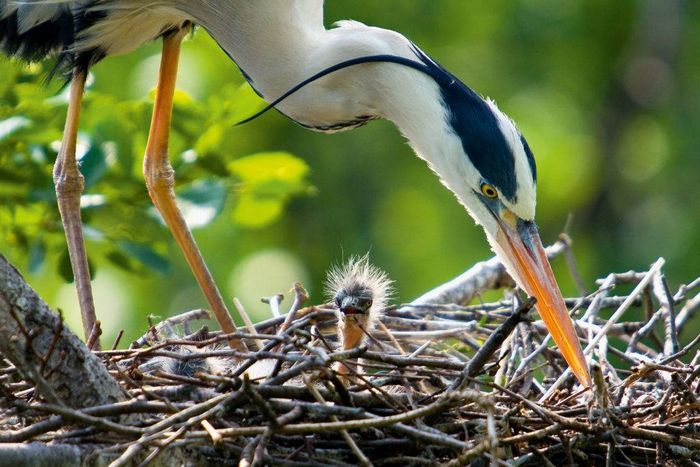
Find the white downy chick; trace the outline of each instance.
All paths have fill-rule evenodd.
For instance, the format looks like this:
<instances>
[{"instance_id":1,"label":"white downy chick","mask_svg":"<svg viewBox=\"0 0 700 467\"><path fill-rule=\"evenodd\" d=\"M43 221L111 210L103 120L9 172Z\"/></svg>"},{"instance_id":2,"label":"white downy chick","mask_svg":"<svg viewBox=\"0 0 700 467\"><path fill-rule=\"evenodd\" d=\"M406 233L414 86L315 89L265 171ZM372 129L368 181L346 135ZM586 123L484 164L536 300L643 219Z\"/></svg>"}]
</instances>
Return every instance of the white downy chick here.
<instances>
[{"instance_id":1,"label":"white downy chick","mask_svg":"<svg viewBox=\"0 0 700 467\"><path fill-rule=\"evenodd\" d=\"M341 350L349 350L362 344L367 334L372 331L393 292L393 283L382 270L369 263L368 254L361 257L352 257L346 264L332 268L328 274L326 284L326 292L329 298L336 305L338 320L338 337ZM337 370L345 374L347 369L344 365L338 365Z\"/></svg>"},{"instance_id":2,"label":"white downy chick","mask_svg":"<svg viewBox=\"0 0 700 467\"><path fill-rule=\"evenodd\" d=\"M220 349L216 347L211 347L199 348L191 346L175 346L169 350L173 352L188 357L183 359L174 358L166 356L158 356L150 359L138 366L143 373L152 374L158 371L186 377L194 377L199 372L213 374L227 374L235 365L235 361L230 358L209 356L207 357L199 357L196 355Z\"/></svg>"}]
</instances>

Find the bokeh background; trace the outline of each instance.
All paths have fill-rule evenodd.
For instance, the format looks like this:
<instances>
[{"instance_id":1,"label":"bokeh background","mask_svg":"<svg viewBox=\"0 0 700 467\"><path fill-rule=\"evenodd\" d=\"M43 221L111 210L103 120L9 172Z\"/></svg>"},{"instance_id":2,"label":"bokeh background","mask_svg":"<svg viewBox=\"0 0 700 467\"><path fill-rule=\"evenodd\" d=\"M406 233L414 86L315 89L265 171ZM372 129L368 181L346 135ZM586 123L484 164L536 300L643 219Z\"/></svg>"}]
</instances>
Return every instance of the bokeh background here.
<instances>
[{"instance_id":1,"label":"bokeh background","mask_svg":"<svg viewBox=\"0 0 700 467\"><path fill-rule=\"evenodd\" d=\"M491 97L519 124L538 162L538 222L544 242L553 242L566 225L584 281L589 284L608 273L645 268L659 256L667 258L666 272L673 288L696 277L700 269L700 2L673 0L533 0L511 1L416 0L395 2L328 0L326 7L326 23L349 18L402 32L482 95ZM178 175L179 193L206 259L227 300L237 295L256 320L269 316L259 297L287 291L294 281L303 281L316 303L323 300L323 276L334 262L365 252L396 281L397 301L407 301L491 255L482 232L407 145L390 122L378 121L353 131L332 135L312 133L273 112L238 128L232 125L259 107L235 66L201 29L183 47L171 153ZM89 181L84 210L98 315L103 320L106 344L123 328L126 343L144 332L147 315L163 317L206 305L174 243L151 210L140 171L161 44L153 42L126 56L112 57L94 67L81 124L81 166ZM51 63L24 65L0 57L0 251L15 264L49 304L62 309L70 326L80 330L75 289L64 279L70 275L50 177L65 113L65 90L58 79L44 85ZM577 293L562 260L553 263L566 296ZM685 328L687 333L698 333L698 322Z\"/></svg>"}]
</instances>

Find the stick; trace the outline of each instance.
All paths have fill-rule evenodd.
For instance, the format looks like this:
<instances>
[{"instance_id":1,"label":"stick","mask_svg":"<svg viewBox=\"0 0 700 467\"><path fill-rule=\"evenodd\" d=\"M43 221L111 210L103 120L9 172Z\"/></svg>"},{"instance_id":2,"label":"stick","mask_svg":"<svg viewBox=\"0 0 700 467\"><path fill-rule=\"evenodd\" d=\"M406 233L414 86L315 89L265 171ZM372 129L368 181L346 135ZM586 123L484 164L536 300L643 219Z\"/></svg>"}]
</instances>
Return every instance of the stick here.
<instances>
[{"instance_id":1,"label":"stick","mask_svg":"<svg viewBox=\"0 0 700 467\"><path fill-rule=\"evenodd\" d=\"M451 303L463 305L468 304L476 294L484 290L515 285L498 258L494 258L478 263L459 276L446 283L441 285L412 301L411 305L416 306L445 303ZM560 240L545 249L548 258L551 258L565 251L566 243Z\"/></svg>"},{"instance_id":2,"label":"stick","mask_svg":"<svg viewBox=\"0 0 700 467\"><path fill-rule=\"evenodd\" d=\"M513 331L519 323L523 321L534 305L536 301L533 297L528 297L509 318L496 329L470 361L464 369L460 377L451 384L449 391L460 390L464 388L468 379L476 376L483 368L486 363L501 346L505 340Z\"/></svg>"},{"instance_id":3,"label":"stick","mask_svg":"<svg viewBox=\"0 0 700 467\"><path fill-rule=\"evenodd\" d=\"M675 316L673 304L673 300L669 291L664 275L660 273L654 277L652 284L653 291L660 303L665 326L665 336L663 352L667 355L673 354L678 351L679 347L675 322Z\"/></svg>"}]
</instances>

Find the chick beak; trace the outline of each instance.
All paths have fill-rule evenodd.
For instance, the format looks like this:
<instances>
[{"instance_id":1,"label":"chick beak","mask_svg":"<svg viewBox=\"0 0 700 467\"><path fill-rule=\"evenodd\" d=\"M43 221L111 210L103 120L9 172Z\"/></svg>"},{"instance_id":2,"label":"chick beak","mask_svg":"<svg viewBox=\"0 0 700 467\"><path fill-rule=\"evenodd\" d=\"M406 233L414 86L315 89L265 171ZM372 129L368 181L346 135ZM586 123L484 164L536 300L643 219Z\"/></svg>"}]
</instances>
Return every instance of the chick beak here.
<instances>
[{"instance_id":1,"label":"chick beak","mask_svg":"<svg viewBox=\"0 0 700 467\"><path fill-rule=\"evenodd\" d=\"M361 307L358 298L351 296L343 298L339 308L342 313L346 315L362 315L368 312L366 308Z\"/></svg>"},{"instance_id":2,"label":"chick beak","mask_svg":"<svg viewBox=\"0 0 700 467\"><path fill-rule=\"evenodd\" d=\"M350 296L342 299L339 309L343 315L340 328L342 343L342 349L347 350L352 349L360 344L364 337L365 332L363 328L367 320L366 318L367 310L359 306L359 300L355 297Z\"/></svg>"},{"instance_id":3,"label":"chick beak","mask_svg":"<svg viewBox=\"0 0 700 467\"><path fill-rule=\"evenodd\" d=\"M545 253L535 223L517 218L512 212L506 210L503 214L495 216L499 226L495 241L497 251L506 264L509 272L521 288L537 299L537 309L553 339L574 374L583 386L591 386L591 380L583 353L571 319Z\"/></svg>"}]
</instances>

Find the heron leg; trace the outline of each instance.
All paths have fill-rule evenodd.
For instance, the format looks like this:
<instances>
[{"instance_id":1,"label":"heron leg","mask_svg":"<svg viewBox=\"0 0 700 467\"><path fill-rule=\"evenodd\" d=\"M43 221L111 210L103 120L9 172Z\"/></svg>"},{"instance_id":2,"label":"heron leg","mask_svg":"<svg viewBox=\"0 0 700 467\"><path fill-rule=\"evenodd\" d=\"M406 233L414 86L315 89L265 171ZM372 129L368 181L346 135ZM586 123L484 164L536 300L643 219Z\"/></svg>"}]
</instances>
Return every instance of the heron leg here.
<instances>
[{"instance_id":1,"label":"heron leg","mask_svg":"<svg viewBox=\"0 0 700 467\"><path fill-rule=\"evenodd\" d=\"M54 166L53 176L58 205L65 232L70 260L75 280L81 313L85 339L88 339L96 322L96 317L92 293L87 257L83 237L80 208L80 198L84 188L84 178L78 168L76 158L76 146L79 117L87 71L75 69L69 89L69 97L68 108L62 144Z\"/></svg>"},{"instance_id":2,"label":"heron leg","mask_svg":"<svg viewBox=\"0 0 700 467\"><path fill-rule=\"evenodd\" d=\"M173 235L209 304L222 330L226 333L236 332L236 328L220 293L204 261L197 245L177 205L173 187L175 182L174 171L168 159L168 145L173 101L181 42L187 31L182 30L164 36L162 54L153 112L144 161L144 176L150 197ZM247 350L245 344L240 339L230 339L229 344L233 349Z\"/></svg>"}]
</instances>

